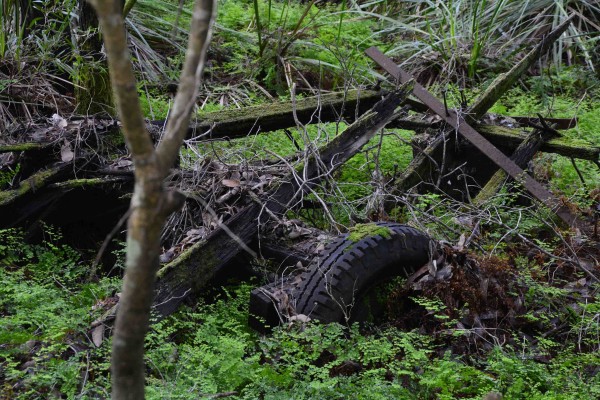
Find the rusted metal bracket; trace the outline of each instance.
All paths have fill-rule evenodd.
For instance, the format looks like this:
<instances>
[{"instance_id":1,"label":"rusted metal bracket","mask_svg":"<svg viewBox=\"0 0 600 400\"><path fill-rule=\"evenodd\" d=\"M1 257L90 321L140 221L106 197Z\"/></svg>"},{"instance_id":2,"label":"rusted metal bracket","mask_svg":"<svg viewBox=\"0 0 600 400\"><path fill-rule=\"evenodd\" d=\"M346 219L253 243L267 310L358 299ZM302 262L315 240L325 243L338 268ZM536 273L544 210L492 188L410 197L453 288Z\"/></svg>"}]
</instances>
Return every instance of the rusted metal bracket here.
<instances>
[{"instance_id":1,"label":"rusted metal bracket","mask_svg":"<svg viewBox=\"0 0 600 400\"><path fill-rule=\"evenodd\" d=\"M561 220L571 227L577 226L578 220L574 214L540 183L536 181L474 129L471 125L469 125L463 116L452 109L446 109L443 104L420 84L414 83L413 95L420 100L483 153L515 180L523 185L527 191L538 200L551 208ZM376 47L372 47L366 50L366 54L397 80L402 83L414 80L412 76L404 71Z\"/></svg>"}]
</instances>

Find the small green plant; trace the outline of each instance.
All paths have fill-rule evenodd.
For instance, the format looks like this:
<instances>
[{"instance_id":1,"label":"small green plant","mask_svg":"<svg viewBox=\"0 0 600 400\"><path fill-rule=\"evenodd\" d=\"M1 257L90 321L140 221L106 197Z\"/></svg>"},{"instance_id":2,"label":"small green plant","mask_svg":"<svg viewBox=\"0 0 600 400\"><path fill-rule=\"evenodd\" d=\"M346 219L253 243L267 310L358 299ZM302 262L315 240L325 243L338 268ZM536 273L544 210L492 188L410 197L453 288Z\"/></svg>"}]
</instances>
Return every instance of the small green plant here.
<instances>
[{"instance_id":1,"label":"small green plant","mask_svg":"<svg viewBox=\"0 0 600 400\"><path fill-rule=\"evenodd\" d=\"M91 321L98 317L101 310L93 311L92 305L116 292L120 282L116 279L103 278L97 283L83 283L83 278L87 273L87 265L78 263L79 255L72 248L55 243L60 237L60 232L45 226L47 238L42 244L30 245L25 243L23 233L17 230L0 230L0 325L0 378L3 384L0 390L0 397L23 399L47 397L51 391L71 398L80 393L102 391L100 387L107 384L101 375L81 381L86 371L102 371L105 377L108 370L97 363L95 346L90 342L87 333Z\"/></svg>"}]
</instances>

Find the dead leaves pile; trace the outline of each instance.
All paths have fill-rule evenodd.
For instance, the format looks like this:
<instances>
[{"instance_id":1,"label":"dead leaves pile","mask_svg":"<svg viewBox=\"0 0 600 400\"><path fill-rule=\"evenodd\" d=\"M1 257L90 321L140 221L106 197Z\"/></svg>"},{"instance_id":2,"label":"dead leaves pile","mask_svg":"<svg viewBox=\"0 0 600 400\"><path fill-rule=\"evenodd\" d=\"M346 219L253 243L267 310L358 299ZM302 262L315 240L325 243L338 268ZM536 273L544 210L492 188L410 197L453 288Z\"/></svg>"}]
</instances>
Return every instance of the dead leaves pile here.
<instances>
[{"instance_id":1,"label":"dead leaves pile","mask_svg":"<svg viewBox=\"0 0 600 400\"><path fill-rule=\"evenodd\" d=\"M551 259L534 248L528 249L520 248L509 251L506 257L476 255L460 246L445 244L441 246L443 258L437 260L435 269L430 265L423 268L408 279L407 283L394 291L388 300L387 307L393 325L405 330L418 329L421 333L430 334L442 343L441 352L450 350L455 354L485 353L495 346L510 344L516 348L524 343L534 352L538 352L543 359L551 359L552 353L542 348L542 342L547 339L559 343L572 342L576 324L581 320L583 311L581 305L596 301L599 287L598 281L586 275L572 263L562 260ZM580 258L599 278L600 272L598 244L592 244L584 251L588 258ZM430 299L435 306L427 307L419 299ZM595 249L595 258L590 256L590 252ZM517 256L528 253L527 259Z\"/></svg>"}]
</instances>

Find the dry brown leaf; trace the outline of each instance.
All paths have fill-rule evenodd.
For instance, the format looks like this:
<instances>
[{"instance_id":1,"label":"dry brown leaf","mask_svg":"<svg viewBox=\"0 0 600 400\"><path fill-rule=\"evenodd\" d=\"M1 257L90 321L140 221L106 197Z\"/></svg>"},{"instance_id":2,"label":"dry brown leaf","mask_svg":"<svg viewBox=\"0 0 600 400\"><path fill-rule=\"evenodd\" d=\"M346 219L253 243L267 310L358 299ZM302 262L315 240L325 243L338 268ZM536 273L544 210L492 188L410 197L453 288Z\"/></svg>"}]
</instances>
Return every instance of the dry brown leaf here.
<instances>
[{"instance_id":1,"label":"dry brown leaf","mask_svg":"<svg viewBox=\"0 0 600 400\"><path fill-rule=\"evenodd\" d=\"M92 330L92 341L96 347L100 347L102 344L104 337L104 330L105 328L103 324L101 324L97 326Z\"/></svg>"},{"instance_id":2,"label":"dry brown leaf","mask_svg":"<svg viewBox=\"0 0 600 400\"><path fill-rule=\"evenodd\" d=\"M227 187L234 188L239 187L240 185L240 181L235 179L223 179L222 182L223 185Z\"/></svg>"}]
</instances>

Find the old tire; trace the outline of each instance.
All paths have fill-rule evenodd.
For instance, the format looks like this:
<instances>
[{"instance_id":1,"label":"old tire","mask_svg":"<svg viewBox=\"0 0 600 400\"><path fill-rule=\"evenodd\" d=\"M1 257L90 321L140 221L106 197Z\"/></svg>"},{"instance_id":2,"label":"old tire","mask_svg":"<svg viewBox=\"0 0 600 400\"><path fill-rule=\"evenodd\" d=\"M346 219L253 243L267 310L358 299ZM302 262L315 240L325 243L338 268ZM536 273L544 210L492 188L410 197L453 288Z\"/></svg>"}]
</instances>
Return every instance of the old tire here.
<instances>
[{"instance_id":1,"label":"old tire","mask_svg":"<svg viewBox=\"0 0 600 400\"><path fill-rule=\"evenodd\" d=\"M377 223L378 227L386 227L389 233L383 234L368 235L356 241L350 240L349 235L345 235L327 246L322 256L315 260L309 271L302 274L300 282L296 287L293 294L296 300L296 314L303 314L320 321L345 323L364 320L366 316L361 301L377 283L402 275L408 276L428 262L433 253L434 245L430 237L417 229L396 223Z\"/></svg>"},{"instance_id":2,"label":"old tire","mask_svg":"<svg viewBox=\"0 0 600 400\"><path fill-rule=\"evenodd\" d=\"M425 234L411 227L395 223L377 223L373 231L387 234L374 234L366 235L359 240L351 240L349 235L342 236L327 245L319 257L310 264L308 270L298 275L287 275L278 280L253 290L250 297L250 316L249 323L252 328L264 333L283 322L289 321L300 314L328 323L332 322L347 323L357 321L364 321L376 316L378 303L370 300L377 295L382 283L401 275L408 276L430 260L434 251L434 242ZM387 228L382 232L377 228Z\"/></svg>"}]
</instances>

